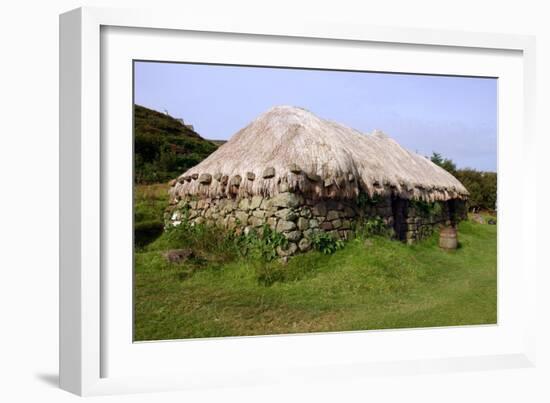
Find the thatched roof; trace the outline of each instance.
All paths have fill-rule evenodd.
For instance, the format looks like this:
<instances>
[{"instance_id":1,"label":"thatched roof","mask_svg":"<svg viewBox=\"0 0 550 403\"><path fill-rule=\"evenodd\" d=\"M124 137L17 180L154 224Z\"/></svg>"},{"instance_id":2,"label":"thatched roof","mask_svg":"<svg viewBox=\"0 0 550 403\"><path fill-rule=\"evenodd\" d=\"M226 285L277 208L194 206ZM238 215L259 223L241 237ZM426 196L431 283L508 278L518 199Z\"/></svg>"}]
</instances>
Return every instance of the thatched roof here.
<instances>
[{"instance_id":1,"label":"thatched roof","mask_svg":"<svg viewBox=\"0 0 550 403\"><path fill-rule=\"evenodd\" d=\"M269 196L288 190L302 193L313 198L355 198L362 190L370 196L394 194L403 198L430 201L467 197L468 193L464 186L453 176L424 157L403 148L395 141L381 132L365 134L337 123L321 119L307 110L288 106L279 106L268 110L238 132L226 143L200 163L180 176L172 189L172 195L188 195L215 196L230 195L239 197L258 194Z\"/></svg>"}]
</instances>

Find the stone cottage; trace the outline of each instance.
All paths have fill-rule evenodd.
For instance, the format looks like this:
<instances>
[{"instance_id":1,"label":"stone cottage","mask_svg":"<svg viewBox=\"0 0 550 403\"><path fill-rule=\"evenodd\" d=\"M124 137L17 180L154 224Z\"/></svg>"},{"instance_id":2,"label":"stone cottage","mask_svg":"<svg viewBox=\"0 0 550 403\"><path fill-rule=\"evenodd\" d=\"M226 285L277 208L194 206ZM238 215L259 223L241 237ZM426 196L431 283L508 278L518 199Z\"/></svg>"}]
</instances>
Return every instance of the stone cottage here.
<instances>
[{"instance_id":1,"label":"stone cottage","mask_svg":"<svg viewBox=\"0 0 550 403\"><path fill-rule=\"evenodd\" d=\"M382 132L366 134L332 121L324 120L301 108L286 106L279 106L268 110L234 135L223 145L206 159L171 182L170 203L166 217L167 225L177 225L185 219L195 223L206 223L237 231L248 231L266 224L289 239L288 249L279 253L285 255L308 250L316 233L324 231L340 238L348 238L358 222L374 218L382 222L396 238L410 243L429 235L438 224L453 225L465 216L465 202L469 193L456 178L424 157L405 149Z\"/></svg>"}]
</instances>

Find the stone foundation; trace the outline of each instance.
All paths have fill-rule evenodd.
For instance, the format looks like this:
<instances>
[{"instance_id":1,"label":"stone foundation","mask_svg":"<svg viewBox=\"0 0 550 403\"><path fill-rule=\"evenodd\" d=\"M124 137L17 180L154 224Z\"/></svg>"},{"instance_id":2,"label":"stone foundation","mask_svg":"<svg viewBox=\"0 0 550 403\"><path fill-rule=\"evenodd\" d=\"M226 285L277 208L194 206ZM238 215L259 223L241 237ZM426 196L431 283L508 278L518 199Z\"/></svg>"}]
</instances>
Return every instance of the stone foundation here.
<instances>
[{"instance_id":1,"label":"stone foundation","mask_svg":"<svg viewBox=\"0 0 550 403\"><path fill-rule=\"evenodd\" d=\"M189 197L173 201L166 214L167 225L177 226L184 220L188 220L192 223L214 225L240 233L247 233L266 224L272 229L285 235L289 241L287 250L277 250L280 256L288 256L300 251L305 252L312 248L312 238L318 233L325 232L339 239L347 239L351 237L358 222L365 221L371 218L379 217L392 236L410 243L431 235L437 224L450 224L452 219L450 210L457 210L456 206L450 209L448 202L439 202L440 208L428 210L419 208L423 205L401 199L397 201L389 197L380 197L375 200L368 200L360 205L355 201L315 200L307 199L296 193L287 192L278 194L271 198L256 196L241 199L219 198L208 198L194 199Z\"/></svg>"}]
</instances>

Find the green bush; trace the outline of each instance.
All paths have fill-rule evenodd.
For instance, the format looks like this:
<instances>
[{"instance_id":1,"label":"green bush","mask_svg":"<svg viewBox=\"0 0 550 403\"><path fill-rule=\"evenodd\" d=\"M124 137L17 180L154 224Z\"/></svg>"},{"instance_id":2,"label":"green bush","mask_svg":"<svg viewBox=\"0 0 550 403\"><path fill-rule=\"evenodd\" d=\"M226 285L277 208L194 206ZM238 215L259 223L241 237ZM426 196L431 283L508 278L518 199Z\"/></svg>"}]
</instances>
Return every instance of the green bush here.
<instances>
[{"instance_id":1,"label":"green bush","mask_svg":"<svg viewBox=\"0 0 550 403\"><path fill-rule=\"evenodd\" d=\"M366 193L362 192L358 195L357 202L358 207L362 210L366 208L366 207L370 207L378 205L383 199L383 197L379 195L375 195L371 197Z\"/></svg>"},{"instance_id":2,"label":"green bush","mask_svg":"<svg viewBox=\"0 0 550 403\"><path fill-rule=\"evenodd\" d=\"M469 192L468 205L470 209L495 210L497 199L497 173L493 172L488 172L467 168L461 169L457 169L453 161L442 157L442 155L434 152L430 158L432 162L446 170L458 179L466 188Z\"/></svg>"},{"instance_id":3,"label":"green bush","mask_svg":"<svg viewBox=\"0 0 550 403\"><path fill-rule=\"evenodd\" d=\"M411 206L415 208L421 215L426 216L437 216L441 214L442 210L441 203L437 202L427 202L419 200L409 200Z\"/></svg>"},{"instance_id":4,"label":"green bush","mask_svg":"<svg viewBox=\"0 0 550 403\"><path fill-rule=\"evenodd\" d=\"M265 262L269 262L272 261L278 257L277 250L278 246L284 249L288 246L288 241L284 235L273 230L267 225L263 225L259 232L253 230L248 233L237 238L237 243L242 254L258 258Z\"/></svg>"},{"instance_id":5,"label":"green bush","mask_svg":"<svg viewBox=\"0 0 550 403\"><path fill-rule=\"evenodd\" d=\"M314 248L324 254L331 254L344 247L345 245L344 241L337 239L331 235L325 232L321 232L314 235L312 241Z\"/></svg>"},{"instance_id":6,"label":"green bush","mask_svg":"<svg viewBox=\"0 0 550 403\"><path fill-rule=\"evenodd\" d=\"M483 172L472 169L463 169L457 171L456 176L459 181L467 188L470 193L468 200L469 209L486 210L496 210L497 194L497 174L492 172Z\"/></svg>"},{"instance_id":7,"label":"green bush","mask_svg":"<svg viewBox=\"0 0 550 403\"><path fill-rule=\"evenodd\" d=\"M377 235L387 235L388 229L382 218L377 216L358 222L355 228L356 237L361 238L366 238L371 237Z\"/></svg>"}]
</instances>

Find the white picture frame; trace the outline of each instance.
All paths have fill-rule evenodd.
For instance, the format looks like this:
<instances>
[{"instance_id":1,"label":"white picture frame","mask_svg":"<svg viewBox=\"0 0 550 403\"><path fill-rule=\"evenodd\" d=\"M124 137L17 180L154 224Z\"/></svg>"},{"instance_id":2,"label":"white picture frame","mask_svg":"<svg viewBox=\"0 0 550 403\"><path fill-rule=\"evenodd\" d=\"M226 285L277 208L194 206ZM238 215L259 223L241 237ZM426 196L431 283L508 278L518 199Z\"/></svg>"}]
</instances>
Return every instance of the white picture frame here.
<instances>
[{"instance_id":1,"label":"white picture frame","mask_svg":"<svg viewBox=\"0 0 550 403\"><path fill-rule=\"evenodd\" d=\"M80 395L90 395L225 386L243 386L269 382L291 382L295 379L333 380L347 376L365 376L382 373L390 374L529 367L535 364L535 318L536 244L525 241L517 243L514 257L518 272L499 281L499 326L473 329L463 328L425 329L377 332L353 332L313 335L235 338L199 341L162 343L157 346L129 345L124 354L117 354L124 349L115 340L128 341L123 330L105 330L120 322L107 319L116 315L113 304L109 289L125 279L112 278L105 271L112 248L106 244L103 227L125 225L106 213L111 190L108 178L114 174L106 148L117 146L101 134L110 131L109 108L117 102L110 102L106 110L104 95L110 91L125 98L128 82L119 87L102 79L102 74L125 74L123 69L112 68L101 59L112 54L102 48L119 46L118 57L132 58L131 53L125 54L116 39L107 43L102 35L113 27L124 35L135 35L131 30L144 29L171 34L163 39L159 37L158 55L169 58L170 46L160 46L161 41L178 41L177 32L192 32L195 37L215 33L217 40L236 35L276 43L290 52L288 41L299 41L302 47L312 40L329 41L334 50L349 44L377 44L381 46L398 46L397 53L409 46L420 52L434 50L451 52L466 50L481 56L494 52L515 52L514 61L510 61L510 94L519 94L520 111L513 109L517 104L500 104L514 119L510 127L500 127L501 132L513 128L520 131L499 144L499 171L518 161L523 167L514 175L504 175L506 180L519 182L532 198L536 180L533 153L535 142L534 130L535 50L534 38L528 36L363 26L314 21L282 21L197 18L183 20L177 15L161 11L82 8L60 15L60 380L61 388ZM503 261L501 254L509 253L505 235L501 241L501 231L515 229L523 235L536 231L536 210L523 204L518 217L503 216L506 205L522 201L526 196L513 196L500 192L500 188L507 189L499 174L499 267ZM349 350L334 350L337 345L358 346L366 340L373 342L421 345L423 340L446 339L437 351L427 348L414 357L397 348L394 355L368 360L359 354L354 361ZM131 353L148 367L163 361L167 370L154 376L146 372L133 372L121 365L116 371L108 368L106 362L120 360L135 366ZM185 364L169 363L167 358L184 348L191 358ZM252 352L269 357L261 374L253 364ZM300 351L295 360L278 359L284 349ZM437 59L431 56L434 65L430 73L452 74L455 70L438 71ZM510 341L489 350L490 342L503 337ZM512 309L510 295L522 297L522 303ZM515 309L509 320L501 321L500 312ZM394 69L414 73L415 67L395 65ZM512 149L520 152L517 160L506 160ZM447 346L459 342L466 348L449 351ZM224 366L220 357L242 362ZM477 349L465 347L483 338ZM217 361L220 366L208 372L208 366ZM261 64L262 52L253 55ZM467 66L456 66L457 75ZM186 367L194 366L194 373L186 372ZM151 31L144 31L143 43ZM324 348L325 355L316 354ZM127 119L121 128L127 128Z\"/></svg>"}]
</instances>

